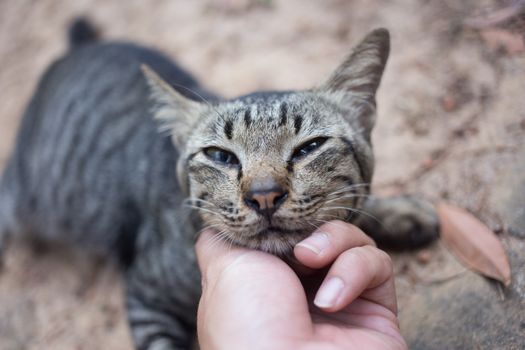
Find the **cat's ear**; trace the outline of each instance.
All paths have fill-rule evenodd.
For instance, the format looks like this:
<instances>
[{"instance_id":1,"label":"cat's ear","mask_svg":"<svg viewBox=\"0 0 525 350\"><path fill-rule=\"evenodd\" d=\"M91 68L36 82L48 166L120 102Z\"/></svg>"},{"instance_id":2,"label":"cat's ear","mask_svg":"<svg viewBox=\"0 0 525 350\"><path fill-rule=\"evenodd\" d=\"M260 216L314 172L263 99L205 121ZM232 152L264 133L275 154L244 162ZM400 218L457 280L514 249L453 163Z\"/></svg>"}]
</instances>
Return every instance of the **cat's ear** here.
<instances>
[{"instance_id":1,"label":"cat's ear","mask_svg":"<svg viewBox=\"0 0 525 350\"><path fill-rule=\"evenodd\" d=\"M207 108L207 106L186 97L179 93L148 66L142 63L141 69L151 90L151 97L156 104L153 111L155 119L159 121L161 131L167 131L171 133L174 144L180 148L184 148L188 137L200 116Z\"/></svg>"},{"instance_id":2,"label":"cat's ear","mask_svg":"<svg viewBox=\"0 0 525 350\"><path fill-rule=\"evenodd\" d=\"M370 133L375 121L375 97L376 91L380 83L384 68L388 58L390 46L390 41L389 32L385 29L376 29L371 32L355 47L347 58L321 87L321 91L333 94L337 99L339 103L344 104L344 108L353 110L358 109L360 113L355 112L352 122L357 122L359 126Z\"/></svg>"}]
</instances>

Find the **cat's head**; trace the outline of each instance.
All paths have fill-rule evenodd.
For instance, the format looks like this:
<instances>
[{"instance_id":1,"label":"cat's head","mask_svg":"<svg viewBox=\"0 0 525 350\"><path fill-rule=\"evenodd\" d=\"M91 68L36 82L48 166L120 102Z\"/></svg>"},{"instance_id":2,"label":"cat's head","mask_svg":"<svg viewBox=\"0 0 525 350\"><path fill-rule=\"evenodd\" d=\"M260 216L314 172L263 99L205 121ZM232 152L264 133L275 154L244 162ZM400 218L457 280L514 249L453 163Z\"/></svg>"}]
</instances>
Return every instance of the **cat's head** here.
<instances>
[{"instance_id":1,"label":"cat's head","mask_svg":"<svg viewBox=\"0 0 525 350\"><path fill-rule=\"evenodd\" d=\"M311 233L316 227L329 220L346 219L359 208L368 190L373 171L373 155L369 136L375 121L375 97L389 52L389 33L382 28L369 33L324 84L319 87L304 91L258 93L223 102L211 104L191 100L184 97L146 68L145 72L157 103L156 115L171 132L173 141L181 153L178 164L178 175L181 186L187 190L190 204L199 210L206 225L215 229L221 237L236 244L277 254L288 253L293 245Z\"/></svg>"}]
</instances>

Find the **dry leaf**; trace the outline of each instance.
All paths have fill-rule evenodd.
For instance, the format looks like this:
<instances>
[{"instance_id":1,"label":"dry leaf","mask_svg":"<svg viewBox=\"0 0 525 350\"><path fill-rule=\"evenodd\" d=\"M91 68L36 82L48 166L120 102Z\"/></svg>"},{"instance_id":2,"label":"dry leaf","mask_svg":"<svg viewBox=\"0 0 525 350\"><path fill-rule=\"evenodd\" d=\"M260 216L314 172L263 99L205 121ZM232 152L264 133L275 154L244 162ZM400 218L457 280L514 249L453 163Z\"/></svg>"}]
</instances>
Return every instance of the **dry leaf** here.
<instances>
[{"instance_id":1,"label":"dry leaf","mask_svg":"<svg viewBox=\"0 0 525 350\"><path fill-rule=\"evenodd\" d=\"M507 256L497 236L485 225L471 214L460 208L448 204L440 203L437 207L441 225L441 237L450 251L465 265L469 268L484 275L500 281L506 286L510 285L511 279L511 271Z\"/></svg>"},{"instance_id":2,"label":"dry leaf","mask_svg":"<svg viewBox=\"0 0 525 350\"><path fill-rule=\"evenodd\" d=\"M514 33L506 30L500 29L485 29L480 32L481 36L489 48L494 50L503 49L509 54L513 54L525 51L525 44L523 35L520 33Z\"/></svg>"}]
</instances>

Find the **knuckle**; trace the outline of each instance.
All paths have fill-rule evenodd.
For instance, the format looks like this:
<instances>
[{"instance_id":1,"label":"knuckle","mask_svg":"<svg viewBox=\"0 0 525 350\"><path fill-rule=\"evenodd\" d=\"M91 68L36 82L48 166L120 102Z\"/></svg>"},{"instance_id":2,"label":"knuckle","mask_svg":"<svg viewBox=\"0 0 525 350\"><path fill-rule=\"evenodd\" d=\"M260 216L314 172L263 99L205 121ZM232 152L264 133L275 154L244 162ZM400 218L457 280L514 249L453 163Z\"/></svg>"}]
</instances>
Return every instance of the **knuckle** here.
<instances>
[{"instance_id":1,"label":"knuckle","mask_svg":"<svg viewBox=\"0 0 525 350\"><path fill-rule=\"evenodd\" d=\"M377 248L377 244L370 236L366 235L367 239L368 239L369 245L375 248Z\"/></svg>"},{"instance_id":2,"label":"knuckle","mask_svg":"<svg viewBox=\"0 0 525 350\"><path fill-rule=\"evenodd\" d=\"M392 270L393 266L391 257L384 251L372 246L364 246L351 249L354 251L357 261L355 262L362 265L366 268L370 270Z\"/></svg>"},{"instance_id":3,"label":"knuckle","mask_svg":"<svg viewBox=\"0 0 525 350\"><path fill-rule=\"evenodd\" d=\"M383 250L376 248L373 249L377 252L379 258L380 258L385 262L390 264L392 261L390 255Z\"/></svg>"},{"instance_id":4,"label":"knuckle","mask_svg":"<svg viewBox=\"0 0 525 350\"><path fill-rule=\"evenodd\" d=\"M378 261L380 262L381 269L386 271L386 270L390 271L393 270L393 264L391 256L384 251L377 248L375 248L376 253Z\"/></svg>"},{"instance_id":5,"label":"knuckle","mask_svg":"<svg viewBox=\"0 0 525 350\"><path fill-rule=\"evenodd\" d=\"M356 266L361 269L367 269L369 264L369 260L367 257L368 253L366 251L366 245L361 247L356 247L346 251L343 255L343 263L346 265Z\"/></svg>"}]
</instances>

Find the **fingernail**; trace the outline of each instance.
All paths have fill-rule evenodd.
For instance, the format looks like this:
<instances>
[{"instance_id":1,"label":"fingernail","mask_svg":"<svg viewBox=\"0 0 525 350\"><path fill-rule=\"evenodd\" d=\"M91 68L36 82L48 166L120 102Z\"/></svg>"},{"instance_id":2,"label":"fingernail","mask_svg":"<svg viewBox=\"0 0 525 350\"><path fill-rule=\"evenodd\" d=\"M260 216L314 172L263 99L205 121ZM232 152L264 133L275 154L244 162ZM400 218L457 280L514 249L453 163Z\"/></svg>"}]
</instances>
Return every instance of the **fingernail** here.
<instances>
[{"instance_id":1,"label":"fingernail","mask_svg":"<svg viewBox=\"0 0 525 350\"><path fill-rule=\"evenodd\" d=\"M297 244L297 245L308 249L318 255L326 248L330 245L330 242L327 234L320 232L316 232L306 239Z\"/></svg>"},{"instance_id":2,"label":"fingernail","mask_svg":"<svg viewBox=\"0 0 525 350\"><path fill-rule=\"evenodd\" d=\"M332 277L323 283L314 300L315 305L321 308L326 308L333 307L335 304L344 287L344 283L343 280L337 277Z\"/></svg>"}]
</instances>

